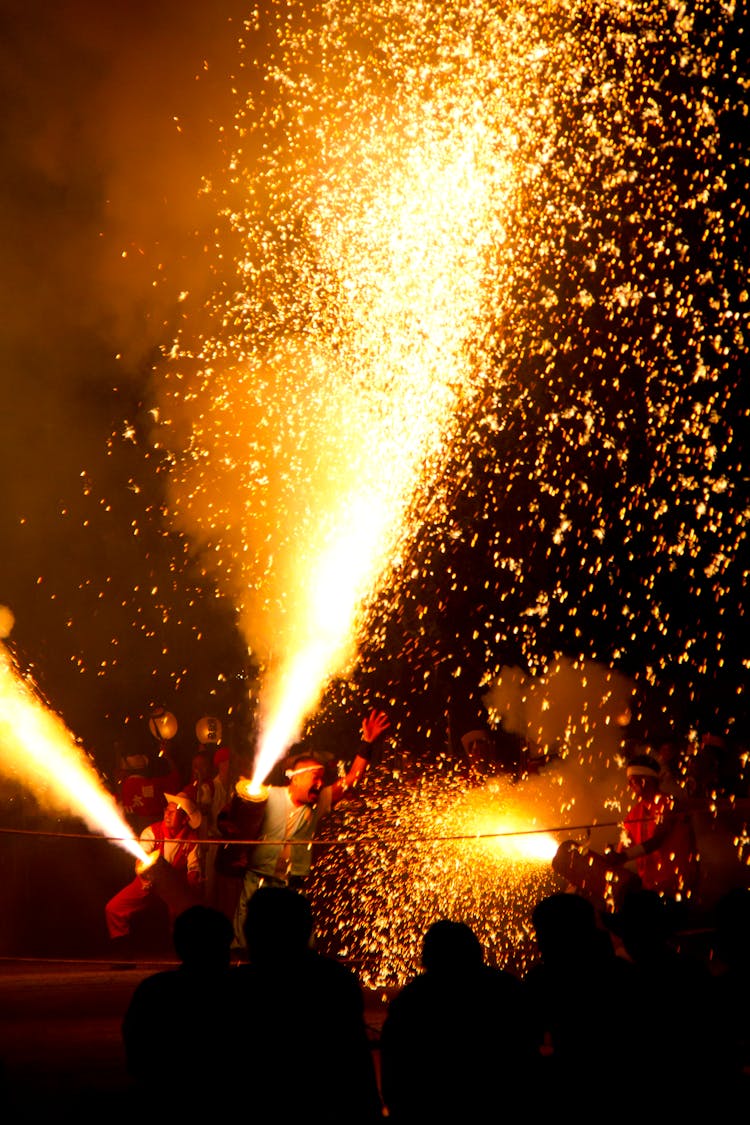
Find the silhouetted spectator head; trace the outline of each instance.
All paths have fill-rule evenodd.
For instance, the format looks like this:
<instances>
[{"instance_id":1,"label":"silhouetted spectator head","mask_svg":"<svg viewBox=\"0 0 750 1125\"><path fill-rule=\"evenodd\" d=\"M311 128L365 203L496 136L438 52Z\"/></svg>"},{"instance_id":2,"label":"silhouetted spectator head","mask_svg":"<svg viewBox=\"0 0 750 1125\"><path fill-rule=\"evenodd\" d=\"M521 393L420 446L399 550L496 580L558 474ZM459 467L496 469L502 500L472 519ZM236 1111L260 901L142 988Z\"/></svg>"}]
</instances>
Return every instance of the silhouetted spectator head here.
<instances>
[{"instance_id":1,"label":"silhouetted spectator head","mask_svg":"<svg viewBox=\"0 0 750 1125\"><path fill-rule=\"evenodd\" d=\"M532 913L532 921L539 950L544 961L579 960L589 954L595 948L601 948L600 932L598 928L595 909L591 902L579 895L561 892L547 896L538 903Z\"/></svg>"},{"instance_id":2,"label":"silhouetted spectator head","mask_svg":"<svg viewBox=\"0 0 750 1125\"><path fill-rule=\"evenodd\" d=\"M627 951L637 959L639 954L662 947L674 931L674 924L668 903L654 890L638 889L626 893L619 909L613 914L605 916L605 925L621 939Z\"/></svg>"},{"instance_id":3,"label":"silhouetted spectator head","mask_svg":"<svg viewBox=\"0 0 750 1125\"><path fill-rule=\"evenodd\" d=\"M173 928L173 944L180 961L187 967L207 968L228 966L231 958L230 950L233 937L233 927L231 922L222 912L203 905L195 905L187 909L176 917Z\"/></svg>"},{"instance_id":4,"label":"silhouetted spectator head","mask_svg":"<svg viewBox=\"0 0 750 1125\"><path fill-rule=\"evenodd\" d=\"M313 929L312 913L308 900L300 893L290 888L282 887L261 886L249 899L244 927L246 941L251 960L277 961L301 955L310 945Z\"/></svg>"},{"instance_id":5,"label":"silhouetted spectator head","mask_svg":"<svg viewBox=\"0 0 750 1125\"><path fill-rule=\"evenodd\" d=\"M462 972L476 969L483 964L483 952L480 942L471 928L463 923L442 919L431 925L425 934L422 951L422 965L427 972L434 973Z\"/></svg>"}]
</instances>

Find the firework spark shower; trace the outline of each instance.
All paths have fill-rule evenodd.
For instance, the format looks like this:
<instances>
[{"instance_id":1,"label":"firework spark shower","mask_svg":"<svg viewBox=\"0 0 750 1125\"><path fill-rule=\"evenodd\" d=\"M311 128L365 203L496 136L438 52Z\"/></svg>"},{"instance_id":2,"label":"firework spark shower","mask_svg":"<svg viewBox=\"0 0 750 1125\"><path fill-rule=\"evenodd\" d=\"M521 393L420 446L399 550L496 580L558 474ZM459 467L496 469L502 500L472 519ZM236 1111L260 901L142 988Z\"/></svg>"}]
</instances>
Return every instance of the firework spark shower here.
<instances>
[{"instance_id":1,"label":"firework spark shower","mask_svg":"<svg viewBox=\"0 0 750 1125\"><path fill-rule=\"evenodd\" d=\"M722 421L721 404L734 392L722 379L734 311L724 307L721 345L678 282L704 265L688 225L699 202L706 206L706 236L715 228L711 208L721 192L718 83L721 41L699 42L708 10L646 4L399 4L325 4L312 16L299 4L267 4L248 17L236 85L239 103L222 184L205 185L217 199L217 290L200 317L188 308L164 379L159 440L172 454L172 518L207 545L221 585L233 591L245 636L263 664L262 722L271 760L293 740L331 675L344 669L368 630L367 610L397 574L408 577L415 540L454 538L488 553L497 568L496 604L479 625L486 669L498 673L497 650L510 641L533 669L544 665L563 640L577 654L616 663L636 637L631 589L637 542L650 536L658 565L637 579L656 592L692 546L701 549L705 577L721 600L721 575L733 567L743 531L723 520L733 436ZM655 680L665 662L692 658L681 629L655 601L644 625L653 645L647 673ZM584 637L564 583L575 552L583 573L582 601L603 621ZM457 526L449 502L485 486L488 507L478 532ZM547 556L552 583L536 589L520 549L534 526L529 556ZM527 526L509 509L523 476L532 483ZM598 508L598 473L621 499L617 514ZM707 268L701 275L727 305L735 295ZM680 167L689 148L698 165L688 185ZM606 574L616 589L607 606L599 604ZM722 630L701 645L725 646ZM692 473L694 458L703 462L701 482ZM413 575L429 578L430 558Z\"/></svg>"},{"instance_id":2,"label":"firework spark shower","mask_svg":"<svg viewBox=\"0 0 750 1125\"><path fill-rule=\"evenodd\" d=\"M0 778L15 780L31 793L41 808L80 816L94 832L111 835L119 845L138 859L145 859L145 853L122 817L111 794L107 791L93 764L60 718L43 703L30 679L21 674L2 640L0 642ZM6 607L0 606L0 637L6 639L12 627L12 615Z\"/></svg>"},{"instance_id":3,"label":"firework spark shower","mask_svg":"<svg viewBox=\"0 0 750 1125\"><path fill-rule=\"evenodd\" d=\"M175 516L211 540L239 598L243 625L252 644L261 643L267 681L262 694L261 777L296 736L331 675L346 667L362 629L364 612L403 557L413 522L431 497L461 418L476 398L498 318L504 226L513 189L512 136L502 134L509 103L494 62L470 50L471 27L419 44L424 31L419 10L400 6L400 16L375 8L367 16L356 5L331 8L311 47L302 7L279 26L278 55L266 72L267 102L260 113L253 101L237 117L237 134L248 138L229 163L244 207L228 216L231 227L241 233L240 284L215 336L202 342L197 380L186 394L181 386L186 350L179 347L178 382L167 380L166 399L176 395L195 429L186 456L175 462ZM351 45L352 30L366 26L374 37L363 57ZM282 117L285 129L268 155L257 139L275 135ZM252 166L242 161L254 142L263 154Z\"/></svg>"},{"instance_id":4,"label":"firework spark shower","mask_svg":"<svg viewBox=\"0 0 750 1125\"><path fill-rule=\"evenodd\" d=\"M445 737L445 711L504 682L562 687L556 666L625 677L654 708L670 732L715 729L746 737L747 417L740 384L747 365L748 111L744 11L726 0L473 3L198 4L114 5L68 0L12 10L4 25L3 211L7 241L0 457L6 494L1 597L15 612L14 649L107 774L126 744L140 750L150 702L168 703L188 733L198 715L222 712L244 746L248 724L231 710L259 663L267 718L287 689L295 655L316 670L354 660L345 687L334 681L315 712L361 713L366 699L392 700L394 740L432 762ZM565 701L567 757L602 758L578 695Z\"/></svg>"}]
</instances>

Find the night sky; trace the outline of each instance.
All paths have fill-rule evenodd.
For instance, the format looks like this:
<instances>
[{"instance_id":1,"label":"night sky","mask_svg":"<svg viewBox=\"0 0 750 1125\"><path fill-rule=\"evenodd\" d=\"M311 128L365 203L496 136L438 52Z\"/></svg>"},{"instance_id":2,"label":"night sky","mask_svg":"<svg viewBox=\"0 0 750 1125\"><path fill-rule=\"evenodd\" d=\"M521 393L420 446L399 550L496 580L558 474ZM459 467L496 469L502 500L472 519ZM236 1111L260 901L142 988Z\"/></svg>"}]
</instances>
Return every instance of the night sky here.
<instances>
[{"instance_id":1,"label":"night sky","mask_svg":"<svg viewBox=\"0 0 750 1125\"><path fill-rule=\"evenodd\" d=\"M440 502L422 511L401 566L376 603L351 680L332 684L321 710L353 730L365 705L389 705L406 739L445 741L446 711L455 727L481 720L480 698L505 667L536 676L556 657L596 664L632 679L647 728L747 733L747 418L742 383L747 377L747 44L739 10L702 0L689 25L675 4L573 5L544 31L578 43L584 64L565 72L553 55L534 74L545 94L545 146L529 131L506 249L512 258L507 301L492 303L493 329L480 392L473 397L434 485ZM10 648L108 776L120 749L149 740L145 718L155 702L175 712L187 743L201 714L219 714L240 750L248 743L257 668L238 627L237 606L207 560L211 546L170 519L170 451L153 436L171 341L186 334L183 293L198 310L218 291L236 233L217 223L215 189L237 140L231 134L238 101L259 87L273 20L247 33L244 64L238 45L247 8L241 4L44 2L30 6L3 1L1 8L3 317L1 321L3 533L0 600L16 617ZM369 60L366 26L357 49Z\"/></svg>"}]
</instances>

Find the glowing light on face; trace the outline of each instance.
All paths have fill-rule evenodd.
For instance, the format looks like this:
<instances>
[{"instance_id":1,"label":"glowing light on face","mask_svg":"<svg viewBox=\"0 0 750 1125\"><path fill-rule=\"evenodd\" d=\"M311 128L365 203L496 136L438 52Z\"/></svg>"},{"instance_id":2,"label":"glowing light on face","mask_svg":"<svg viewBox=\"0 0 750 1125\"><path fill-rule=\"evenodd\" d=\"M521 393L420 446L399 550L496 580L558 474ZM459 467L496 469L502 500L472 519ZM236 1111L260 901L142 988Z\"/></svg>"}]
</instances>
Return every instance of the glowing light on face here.
<instances>
[{"instance_id":1,"label":"glowing light on face","mask_svg":"<svg viewBox=\"0 0 750 1125\"><path fill-rule=\"evenodd\" d=\"M114 799L105 789L95 769L62 721L43 704L29 682L20 675L6 647L0 643L0 772L22 786L34 796L41 807L78 816L94 831L110 837L139 860L145 860L146 854L118 812Z\"/></svg>"}]
</instances>

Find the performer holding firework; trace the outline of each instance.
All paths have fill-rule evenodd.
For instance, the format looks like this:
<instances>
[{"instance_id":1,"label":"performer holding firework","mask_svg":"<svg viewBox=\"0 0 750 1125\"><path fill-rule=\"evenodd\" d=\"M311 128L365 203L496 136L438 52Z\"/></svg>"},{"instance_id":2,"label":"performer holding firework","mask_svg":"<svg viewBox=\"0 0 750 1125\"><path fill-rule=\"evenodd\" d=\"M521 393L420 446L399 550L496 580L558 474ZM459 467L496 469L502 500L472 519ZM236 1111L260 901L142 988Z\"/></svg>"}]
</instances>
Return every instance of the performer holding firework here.
<instances>
[{"instance_id":1,"label":"performer holding firework","mask_svg":"<svg viewBox=\"0 0 750 1125\"><path fill-rule=\"evenodd\" d=\"M248 901L261 885L301 887L310 871L312 859L311 843L318 824L357 783L367 768L376 742L391 725L385 712L373 710L362 724L360 746L346 774L329 785L324 785L325 766L312 752L298 754L290 760L286 773L288 786L262 786L260 792L253 792L248 779L240 779L233 797L219 821L220 830L229 839L258 839L264 841L245 851L241 846L228 845L222 858L216 860L226 874L234 867L234 873L242 876L242 887L234 918L236 948L245 947L244 925Z\"/></svg>"}]
</instances>

